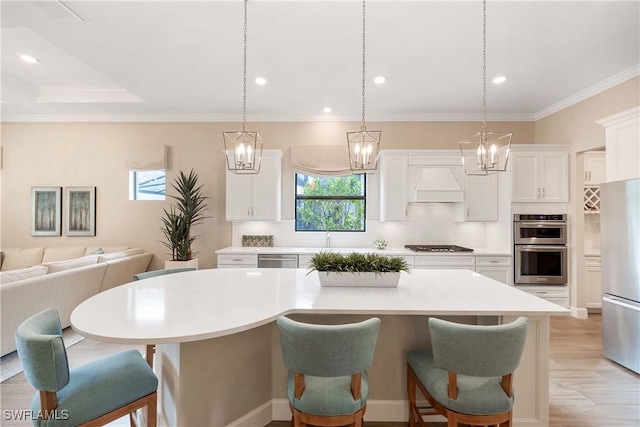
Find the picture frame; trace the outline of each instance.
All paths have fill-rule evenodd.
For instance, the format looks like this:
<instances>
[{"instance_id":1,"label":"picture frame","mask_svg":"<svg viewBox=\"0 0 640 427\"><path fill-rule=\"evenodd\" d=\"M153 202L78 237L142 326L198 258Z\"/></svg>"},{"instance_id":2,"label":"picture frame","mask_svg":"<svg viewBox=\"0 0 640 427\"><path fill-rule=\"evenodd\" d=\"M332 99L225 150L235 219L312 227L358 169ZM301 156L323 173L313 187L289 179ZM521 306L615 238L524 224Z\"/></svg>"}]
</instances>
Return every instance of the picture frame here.
<instances>
[{"instance_id":1,"label":"picture frame","mask_svg":"<svg viewBox=\"0 0 640 427\"><path fill-rule=\"evenodd\" d=\"M62 187L31 187L31 216L30 227L32 236L61 236L62 212Z\"/></svg>"},{"instance_id":2,"label":"picture frame","mask_svg":"<svg viewBox=\"0 0 640 427\"><path fill-rule=\"evenodd\" d=\"M96 187L65 187L65 235L70 237L79 236L96 236Z\"/></svg>"}]
</instances>

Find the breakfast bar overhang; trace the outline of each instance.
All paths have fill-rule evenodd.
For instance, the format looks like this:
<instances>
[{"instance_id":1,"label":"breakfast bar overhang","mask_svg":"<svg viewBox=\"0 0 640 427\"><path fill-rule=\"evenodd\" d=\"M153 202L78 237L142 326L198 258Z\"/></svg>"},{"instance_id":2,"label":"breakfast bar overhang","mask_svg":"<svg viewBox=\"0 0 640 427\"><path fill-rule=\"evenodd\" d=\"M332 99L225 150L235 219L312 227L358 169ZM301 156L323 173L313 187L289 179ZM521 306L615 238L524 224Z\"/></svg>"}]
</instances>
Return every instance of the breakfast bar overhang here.
<instances>
[{"instance_id":1,"label":"breakfast bar overhang","mask_svg":"<svg viewBox=\"0 0 640 427\"><path fill-rule=\"evenodd\" d=\"M313 323L345 323L376 316L382 320L373 365L369 371L371 390L365 419L369 421L406 421L408 417L406 389L405 354L407 350L429 347L427 317L434 316L459 322L486 324L510 321L520 315L531 319L522 363L515 374L515 394L514 425L519 426L548 426L549 354L549 317L569 314L569 310L468 270L448 269L416 270L402 275L397 288L342 287L322 288L317 273L299 269L211 269L160 276L123 285L97 295L80 304L70 316L73 328L86 337L110 343L156 345L154 369L159 378L159 424L169 426L263 426L275 419L290 419L285 390L286 371L283 365L275 319L282 315Z\"/></svg>"}]
</instances>

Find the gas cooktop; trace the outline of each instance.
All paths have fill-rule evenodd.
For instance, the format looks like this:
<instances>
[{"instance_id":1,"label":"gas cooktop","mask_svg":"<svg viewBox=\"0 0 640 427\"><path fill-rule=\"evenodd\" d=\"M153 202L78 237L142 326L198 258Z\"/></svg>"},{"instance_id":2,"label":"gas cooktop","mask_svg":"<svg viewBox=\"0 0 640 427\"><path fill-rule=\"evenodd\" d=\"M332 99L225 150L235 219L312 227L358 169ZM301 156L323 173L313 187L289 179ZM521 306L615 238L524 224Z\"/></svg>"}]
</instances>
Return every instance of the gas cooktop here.
<instances>
[{"instance_id":1,"label":"gas cooktop","mask_svg":"<svg viewBox=\"0 0 640 427\"><path fill-rule=\"evenodd\" d=\"M454 245L405 245L405 249L406 248L415 252L473 252L473 249L463 247Z\"/></svg>"}]
</instances>

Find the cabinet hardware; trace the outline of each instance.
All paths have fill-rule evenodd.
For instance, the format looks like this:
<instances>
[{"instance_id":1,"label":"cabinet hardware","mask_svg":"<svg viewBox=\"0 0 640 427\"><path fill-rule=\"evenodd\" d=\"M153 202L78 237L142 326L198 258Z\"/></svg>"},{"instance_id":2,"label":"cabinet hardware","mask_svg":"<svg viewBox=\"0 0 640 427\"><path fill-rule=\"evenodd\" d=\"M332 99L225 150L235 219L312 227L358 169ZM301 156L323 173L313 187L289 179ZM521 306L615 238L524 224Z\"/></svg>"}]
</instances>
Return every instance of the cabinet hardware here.
<instances>
[{"instance_id":1,"label":"cabinet hardware","mask_svg":"<svg viewBox=\"0 0 640 427\"><path fill-rule=\"evenodd\" d=\"M545 196L545 190L546 189L542 188L541 189L542 198L546 197Z\"/></svg>"},{"instance_id":2,"label":"cabinet hardware","mask_svg":"<svg viewBox=\"0 0 640 427\"><path fill-rule=\"evenodd\" d=\"M499 261L495 260L489 260L490 263L499 263Z\"/></svg>"}]
</instances>

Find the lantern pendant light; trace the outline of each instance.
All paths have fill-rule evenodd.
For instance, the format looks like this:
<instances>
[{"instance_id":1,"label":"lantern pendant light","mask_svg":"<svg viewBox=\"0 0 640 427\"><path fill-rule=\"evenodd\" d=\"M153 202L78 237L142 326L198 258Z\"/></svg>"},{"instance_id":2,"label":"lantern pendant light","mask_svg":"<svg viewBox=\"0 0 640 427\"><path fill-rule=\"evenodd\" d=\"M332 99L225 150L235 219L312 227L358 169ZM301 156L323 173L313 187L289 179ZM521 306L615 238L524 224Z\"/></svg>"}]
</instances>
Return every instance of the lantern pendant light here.
<instances>
[{"instance_id":1,"label":"lantern pendant light","mask_svg":"<svg viewBox=\"0 0 640 427\"><path fill-rule=\"evenodd\" d=\"M488 132L486 121L486 30L486 0L483 0L483 74L482 78L483 82L483 115L482 130L471 137L459 142L465 174L470 175L488 175L494 173L506 171L510 152L510 148L512 137L512 133L499 132ZM465 161L465 150L472 150L471 154L467 153L467 157Z\"/></svg>"},{"instance_id":2,"label":"lantern pendant light","mask_svg":"<svg viewBox=\"0 0 640 427\"><path fill-rule=\"evenodd\" d=\"M366 2L363 0L362 7L362 122L360 132L347 132L347 138L349 153L349 158L351 171L355 174L372 173L376 171L380 147L381 131L371 131L366 129L365 114L365 92L366 86L365 73L366 69L365 54Z\"/></svg>"},{"instance_id":3,"label":"lantern pendant light","mask_svg":"<svg viewBox=\"0 0 640 427\"><path fill-rule=\"evenodd\" d=\"M238 174L255 174L259 173L261 164L263 143L262 139L258 133L253 131L246 131L246 110L247 88L246 82L247 68L247 8L248 0L244 0L244 39L243 62L243 118L241 131L227 132L223 132L224 144L228 170Z\"/></svg>"}]
</instances>

